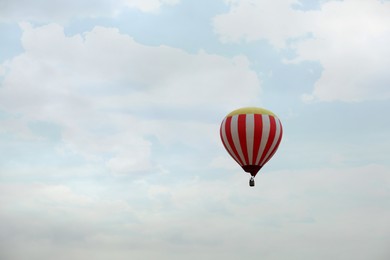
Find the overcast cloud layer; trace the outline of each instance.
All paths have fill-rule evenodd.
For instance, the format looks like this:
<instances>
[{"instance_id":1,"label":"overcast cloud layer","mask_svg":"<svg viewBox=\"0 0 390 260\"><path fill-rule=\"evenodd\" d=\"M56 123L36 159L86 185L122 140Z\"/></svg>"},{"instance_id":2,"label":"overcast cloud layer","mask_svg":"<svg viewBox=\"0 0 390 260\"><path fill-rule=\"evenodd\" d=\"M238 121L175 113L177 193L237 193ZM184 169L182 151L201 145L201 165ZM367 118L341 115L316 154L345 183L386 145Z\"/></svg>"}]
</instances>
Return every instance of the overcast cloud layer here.
<instances>
[{"instance_id":1,"label":"overcast cloud layer","mask_svg":"<svg viewBox=\"0 0 390 260\"><path fill-rule=\"evenodd\" d=\"M0 260L39 259L275 259L371 259L386 260L390 258L390 159L388 155L390 122L385 112L389 110L390 2L371 0L351 1L232 0L226 1L154 0L86 1L66 1L0 1L0 67L0 230ZM278 152L256 178L256 187L248 188L248 177L229 156L219 140L219 124L228 112L242 106L260 106L274 111L283 122L284 136Z\"/></svg>"}]
</instances>

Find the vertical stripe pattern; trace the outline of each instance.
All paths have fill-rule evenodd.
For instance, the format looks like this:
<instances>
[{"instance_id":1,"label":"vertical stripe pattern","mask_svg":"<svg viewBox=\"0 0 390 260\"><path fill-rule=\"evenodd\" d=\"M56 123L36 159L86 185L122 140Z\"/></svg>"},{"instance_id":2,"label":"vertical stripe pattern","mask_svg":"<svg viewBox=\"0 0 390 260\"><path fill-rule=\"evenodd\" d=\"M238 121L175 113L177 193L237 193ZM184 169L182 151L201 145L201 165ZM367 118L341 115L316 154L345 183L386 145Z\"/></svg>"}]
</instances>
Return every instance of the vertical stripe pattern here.
<instances>
[{"instance_id":1,"label":"vertical stripe pattern","mask_svg":"<svg viewBox=\"0 0 390 260\"><path fill-rule=\"evenodd\" d=\"M254 164L253 156L254 138L254 126L255 128L254 114L249 114L247 115L246 116L246 123L245 121L246 127L246 145L248 153L248 163L250 164Z\"/></svg>"},{"instance_id":2,"label":"vertical stripe pattern","mask_svg":"<svg viewBox=\"0 0 390 260\"><path fill-rule=\"evenodd\" d=\"M228 152L241 166L252 165L262 166L269 161L276 151L281 141L283 132L280 120L275 116L267 114L236 114L238 115L227 116L221 124L220 133L223 144Z\"/></svg>"},{"instance_id":3,"label":"vertical stripe pattern","mask_svg":"<svg viewBox=\"0 0 390 260\"><path fill-rule=\"evenodd\" d=\"M228 152L239 165L240 163L240 166L243 166L242 162L238 159L236 150L234 145L232 141L230 127L231 117L228 117L227 119L226 117L222 123L220 133L222 141L225 147L225 148ZM229 135L229 139L228 137Z\"/></svg>"}]
</instances>

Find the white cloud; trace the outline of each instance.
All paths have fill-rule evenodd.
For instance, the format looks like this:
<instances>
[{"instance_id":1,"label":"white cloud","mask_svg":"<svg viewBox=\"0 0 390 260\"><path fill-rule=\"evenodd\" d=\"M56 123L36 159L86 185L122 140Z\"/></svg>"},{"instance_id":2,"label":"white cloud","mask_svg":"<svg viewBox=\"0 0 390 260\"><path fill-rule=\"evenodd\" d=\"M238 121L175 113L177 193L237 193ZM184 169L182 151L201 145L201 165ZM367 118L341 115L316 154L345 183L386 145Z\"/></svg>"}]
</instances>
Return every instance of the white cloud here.
<instances>
[{"instance_id":1,"label":"white cloud","mask_svg":"<svg viewBox=\"0 0 390 260\"><path fill-rule=\"evenodd\" d=\"M243 39L250 41L265 39L278 48L290 47L296 49L297 57L291 62L298 62L306 60L319 61L324 69L320 79L316 83L315 88L312 94L306 94L302 97L305 101L317 99L326 101L339 100L347 102L390 98L389 88L390 78L386 68L390 67L390 51L388 47L390 43L390 3L386 2L365 0L359 1L348 0L344 1L329 1L322 4L321 10L307 11L296 10L291 7L294 1L284 0L275 1L253 0L234 1L229 12L218 16L214 19L214 26L222 41L236 41Z\"/></svg>"},{"instance_id":2,"label":"white cloud","mask_svg":"<svg viewBox=\"0 0 390 260\"><path fill-rule=\"evenodd\" d=\"M24 21L47 22L67 22L74 18L114 17L127 8L135 8L145 12L156 12L164 5L173 5L178 4L180 0L105 0L63 1L65 0L53 1L38 0L34 1L14 0L4 0L0 2L0 22L15 22Z\"/></svg>"},{"instance_id":3,"label":"white cloud","mask_svg":"<svg viewBox=\"0 0 390 260\"><path fill-rule=\"evenodd\" d=\"M323 10L317 16L318 21L313 29L316 38L301 42L297 44L298 60L319 60L324 68L322 75L316 85L312 94L314 98L329 101L336 100L355 101L390 98L390 94L388 86L390 82L390 77L387 69L390 65L390 51L388 47L390 43L390 4L377 1L347 1L343 2L331 2L323 6Z\"/></svg>"},{"instance_id":4,"label":"white cloud","mask_svg":"<svg viewBox=\"0 0 390 260\"><path fill-rule=\"evenodd\" d=\"M285 42L287 38L298 37L305 33L304 20L301 15L302 11L292 10L291 5L297 1L293 0L278 0L274 1L258 0L237 0L235 1L226 1L230 4L231 8L227 14L218 15L214 19L214 25L215 31L223 42L238 42L242 39L248 41L252 41L260 39L267 39L274 45L279 48L285 47ZM292 27L291 23L295 24Z\"/></svg>"},{"instance_id":5,"label":"white cloud","mask_svg":"<svg viewBox=\"0 0 390 260\"><path fill-rule=\"evenodd\" d=\"M52 122L62 128L62 136L65 146L91 160L107 162L107 166L115 172L126 172L153 169L150 159L151 153L151 143L144 137L148 135L156 136L162 143L180 142L195 147L201 142L215 143L213 130L218 131L214 120L220 114L217 120L218 124L224 113L233 107L257 102L260 91L260 83L256 73L250 69L250 64L245 57L239 56L231 59L205 53L189 54L181 50L165 46L153 47L141 45L128 36L120 33L115 29L98 27L82 35L65 36L61 26L52 24L34 28L29 23L23 23L22 45L25 51L8 62L2 65L6 70L0 91L1 108L5 111L19 116L18 122L27 123L36 120ZM213 111L214 119L202 118L209 111ZM21 129L21 126L10 127L6 129Z\"/></svg>"},{"instance_id":6,"label":"white cloud","mask_svg":"<svg viewBox=\"0 0 390 260\"><path fill-rule=\"evenodd\" d=\"M162 5L173 5L178 4L180 0L125 0L123 1L127 4L126 5L132 8L137 8L145 12L154 12L160 9Z\"/></svg>"},{"instance_id":7,"label":"white cloud","mask_svg":"<svg viewBox=\"0 0 390 260\"><path fill-rule=\"evenodd\" d=\"M185 255L187 259L198 259L204 255L208 259L223 257L229 259L260 257L270 259L285 259L289 257L303 259L336 259L341 258L386 260L389 255L389 189L389 167L377 165L367 165L363 167L336 169L315 169L304 171L288 171L269 172L257 176L256 188L248 188L246 176L240 171L223 179L213 181L196 178L179 183L175 182L151 184L146 181L111 185L105 182L104 189L87 185L88 192L63 185L23 184L0 184L0 200L2 207L0 213L1 235L1 256L19 260L28 255L30 259L47 259L54 255L61 255L60 260L71 256L75 259L85 258L99 252L95 259L108 259L145 258L158 255L160 259L180 259ZM153 246L153 255L149 252Z\"/></svg>"}]
</instances>

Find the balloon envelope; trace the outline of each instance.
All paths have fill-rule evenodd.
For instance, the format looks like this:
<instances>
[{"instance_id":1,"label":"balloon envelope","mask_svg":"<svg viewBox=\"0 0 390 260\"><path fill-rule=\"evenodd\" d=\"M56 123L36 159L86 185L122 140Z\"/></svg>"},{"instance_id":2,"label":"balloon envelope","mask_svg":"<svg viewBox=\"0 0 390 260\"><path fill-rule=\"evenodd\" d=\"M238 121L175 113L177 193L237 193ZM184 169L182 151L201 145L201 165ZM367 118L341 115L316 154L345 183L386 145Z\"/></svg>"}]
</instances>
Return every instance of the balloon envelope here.
<instances>
[{"instance_id":1,"label":"balloon envelope","mask_svg":"<svg viewBox=\"0 0 390 260\"><path fill-rule=\"evenodd\" d=\"M283 129L280 121L275 114L268 110L262 108L252 107L238 109L233 111L226 116L221 123L220 132L221 139L225 148L233 158L245 171L250 173L254 177L262 167L264 165L270 160L278 148L282 138Z\"/></svg>"}]
</instances>

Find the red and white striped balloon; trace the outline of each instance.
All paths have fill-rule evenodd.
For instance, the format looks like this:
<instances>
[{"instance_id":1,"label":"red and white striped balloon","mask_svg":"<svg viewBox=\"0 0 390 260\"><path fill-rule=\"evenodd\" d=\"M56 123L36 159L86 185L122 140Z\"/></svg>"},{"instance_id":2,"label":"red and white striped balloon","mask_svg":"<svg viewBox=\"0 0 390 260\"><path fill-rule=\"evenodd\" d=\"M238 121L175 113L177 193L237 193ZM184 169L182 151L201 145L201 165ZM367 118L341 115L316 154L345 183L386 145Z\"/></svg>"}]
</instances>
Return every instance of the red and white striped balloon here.
<instances>
[{"instance_id":1,"label":"red and white striped balloon","mask_svg":"<svg viewBox=\"0 0 390 260\"><path fill-rule=\"evenodd\" d=\"M261 168L270 160L277 150L282 138L283 131L281 122L272 112L265 109L253 107L248 107L235 110L227 115L221 123L220 132L221 139L225 148L233 158L245 171L250 173L254 177Z\"/></svg>"}]
</instances>

